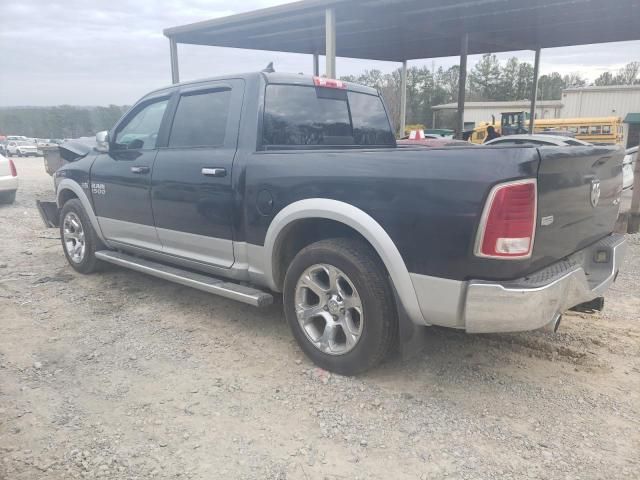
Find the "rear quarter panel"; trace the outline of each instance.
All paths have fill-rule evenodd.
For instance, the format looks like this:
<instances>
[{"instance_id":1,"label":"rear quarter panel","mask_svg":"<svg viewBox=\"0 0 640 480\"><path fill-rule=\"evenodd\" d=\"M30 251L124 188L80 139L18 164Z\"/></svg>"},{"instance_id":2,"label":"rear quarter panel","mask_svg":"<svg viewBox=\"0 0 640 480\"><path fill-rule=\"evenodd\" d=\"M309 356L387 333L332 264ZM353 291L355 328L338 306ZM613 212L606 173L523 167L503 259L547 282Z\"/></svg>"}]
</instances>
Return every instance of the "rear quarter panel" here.
<instances>
[{"instance_id":1,"label":"rear quarter panel","mask_svg":"<svg viewBox=\"0 0 640 480\"><path fill-rule=\"evenodd\" d=\"M487 194L493 185L507 180L536 177L539 161L536 148L463 148L436 149L318 150L305 150L253 153L243 156L236 171L244 189L243 213L237 239L263 246L267 230L274 216L289 204L306 198L326 198L346 202L364 211L379 223L395 242L410 272L455 279L478 278L514 278L535 267L535 260L499 262L475 257L472 252L479 219ZM256 208L258 192L270 191L275 204L269 215L262 215Z\"/></svg>"}]
</instances>

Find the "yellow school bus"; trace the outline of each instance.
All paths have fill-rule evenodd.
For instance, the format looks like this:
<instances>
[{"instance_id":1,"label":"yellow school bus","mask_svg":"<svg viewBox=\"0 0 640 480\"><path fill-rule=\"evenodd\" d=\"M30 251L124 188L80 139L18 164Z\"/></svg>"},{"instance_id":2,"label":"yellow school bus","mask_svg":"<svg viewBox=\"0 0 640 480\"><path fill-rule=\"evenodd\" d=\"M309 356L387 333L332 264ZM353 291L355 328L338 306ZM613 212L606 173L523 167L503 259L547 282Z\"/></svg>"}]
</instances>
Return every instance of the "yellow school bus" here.
<instances>
[{"instance_id":1,"label":"yellow school bus","mask_svg":"<svg viewBox=\"0 0 640 480\"><path fill-rule=\"evenodd\" d=\"M622 119L618 117L592 117L590 118L556 119L536 119L534 125L534 133L538 133L547 130L555 130L573 133L577 139L592 143L597 143L620 144L623 142L623 128Z\"/></svg>"},{"instance_id":2,"label":"yellow school bus","mask_svg":"<svg viewBox=\"0 0 640 480\"><path fill-rule=\"evenodd\" d=\"M619 144L623 144L623 126L621 117L588 117L586 118L546 119L536 119L534 123L534 133L539 133L545 131L560 131L573 133L577 139L593 143ZM469 136L469 141L473 143L482 144L486 138L487 127L492 124L497 132L501 132L501 123L483 122L475 127Z\"/></svg>"}]
</instances>

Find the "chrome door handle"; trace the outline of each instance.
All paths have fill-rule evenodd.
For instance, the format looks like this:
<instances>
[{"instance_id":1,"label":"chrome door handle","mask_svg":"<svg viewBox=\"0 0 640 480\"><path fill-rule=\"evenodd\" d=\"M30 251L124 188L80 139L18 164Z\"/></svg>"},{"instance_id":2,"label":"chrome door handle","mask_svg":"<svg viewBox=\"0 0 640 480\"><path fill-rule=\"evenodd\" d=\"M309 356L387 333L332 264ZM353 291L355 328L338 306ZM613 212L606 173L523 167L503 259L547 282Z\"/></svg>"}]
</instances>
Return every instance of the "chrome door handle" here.
<instances>
[{"instance_id":1,"label":"chrome door handle","mask_svg":"<svg viewBox=\"0 0 640 480\"><path fill-rule=\"evenodd\" d=\"M131 172L137 174L144 174L149 173L150 169L150 167L146 166L135 166L130 168Z\"/></svg>"},{"instance_id":2,"label":"chrome door handle","mask_svg":"<svg viewBox=\"0 0 640 480\"><path fill-rule=\"evenodd\" d=\"M219 177L225 177L227 172L225 168L202 168L202 172L201 170L202 175L208 176Z\"/></svg>"}]
</instances>

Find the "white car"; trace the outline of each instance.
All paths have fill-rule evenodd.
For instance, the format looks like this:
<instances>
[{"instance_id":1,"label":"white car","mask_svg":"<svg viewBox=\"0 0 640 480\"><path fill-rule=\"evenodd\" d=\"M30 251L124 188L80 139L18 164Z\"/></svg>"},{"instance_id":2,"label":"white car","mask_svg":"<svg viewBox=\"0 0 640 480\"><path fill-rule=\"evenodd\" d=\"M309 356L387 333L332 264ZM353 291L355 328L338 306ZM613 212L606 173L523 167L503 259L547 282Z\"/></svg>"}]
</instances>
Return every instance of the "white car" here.
<instances>
[{"instance_id":1,"label":"white car","mask_svg":"<svg viewBox=\"0 0 640 480\"><path fill-rule=\"evenodd\" d=\"M587 146L591 145L590 143L575 139L570 137L554 135L538 134L531 135L525 134L521 134L517 135L511 135L497 138L484 143L484 145L523 145L546 146Z\"/></svg>"},{"instance_id":2,"label":"white car","mask_svg":"<svg viewBox=\"0 0 640 480\"><path fill-rule=\"evenodd\" d=\"M0 203L12 203L15 201L16 193L18 186L18 178L15 165L11 159L6 158L2 155L0 155Z\"/></svg>"},{"instance_id":3,"label":"white car","mask_svg":"<svg viewBox=\"0 0 640 480\"><path fill-rule=\"evenodd\" d=\"M6 148L8 156L16 155L21 157L24 156L40 156L36 145L32 143L25 141L9 141Z\"/></svg>"},{"instance_id":4,"label":"white car","mask_svg":"<svg viewBox=\"0 0 640 480\"><path fill-rule=\"evenodd\" d=\"M37 139L36 142L37 148L40 149L48 147L55 147L58 145L50 139Z\"/></svg>"},{"instance_id":5,"label":"white car","mask_svg":"<svg viewBox=\"0 0 640 480\"><path fill-rule=\"evenodd\" d=\"M634 173L635 163L637 162L638 156L639 146L627 149L623 164L623 190L628 190L632 189L634 182Z\"/></svg>"}]
</instances>

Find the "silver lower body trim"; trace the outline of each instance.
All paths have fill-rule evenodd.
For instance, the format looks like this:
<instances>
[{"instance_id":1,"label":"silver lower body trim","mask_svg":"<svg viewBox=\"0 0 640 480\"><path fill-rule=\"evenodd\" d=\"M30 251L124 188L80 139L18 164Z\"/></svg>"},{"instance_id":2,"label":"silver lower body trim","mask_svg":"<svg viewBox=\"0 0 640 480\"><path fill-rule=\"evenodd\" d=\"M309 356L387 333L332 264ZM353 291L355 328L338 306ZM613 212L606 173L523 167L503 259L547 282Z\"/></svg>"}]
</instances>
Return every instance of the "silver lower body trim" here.
<instances>
[{"instance_id":1,"label":"silver lower body trim","mask_svg":"<svg viewBox=\"0 0 640 480\"><path fill-rule=\"evenodd\" d=\"M424 324L441 326L455 328L464 328L463 314L464 304L464 297L466 289L466 282L435 277L411 273L410 276L424 320Z\"/></svg>"},{"instance_id":2,"label":"silver lower body trim","mask_svg":"<svg viewBox=\"0 0 640 480\"><path fill-rule=\"evenodd\" d=\"M98 216L97 219L103 235L110 241L123 243L149 249L154 249L161 250L162 248L156 229L154 226L135 223Z\"/></svg>"},{"instance_id":3,"label":"silver lower body trim","mask_svg":"<svg viewBox=\"0 0 640 480\"><path fill-rule=\"evenodd\" d=\"M224 239L155 227L163 252L172 255L189 258L196 261L219 266L225 268L229 268L234 264L233 240Z\"/></svg>"}]
</instances>

